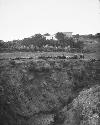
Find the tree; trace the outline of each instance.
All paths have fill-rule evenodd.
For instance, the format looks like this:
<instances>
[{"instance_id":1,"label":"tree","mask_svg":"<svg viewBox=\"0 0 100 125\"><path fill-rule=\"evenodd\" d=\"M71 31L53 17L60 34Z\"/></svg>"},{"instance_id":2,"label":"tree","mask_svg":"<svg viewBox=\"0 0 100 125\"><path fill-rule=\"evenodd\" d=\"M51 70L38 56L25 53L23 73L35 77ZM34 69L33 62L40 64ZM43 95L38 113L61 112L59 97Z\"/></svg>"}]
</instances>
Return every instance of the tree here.
<instances>
[{"instance_id":1,"label":"tree","mask_svg":"<svg viewBox=\"0 0 100 125\"><path fill-rule=\"evenodd\" d=\"M21 41L22 45L28 46L32 45L36 47L37 46L38 47L42 47L45 43L46 45L45 41L46 43L46 39L43 35L39 34L35 34L35 35L28 38L25 38Z\"/></svg>"},{"instance_id":2,"label":"tree","mask_svg":"<svg viewBox=\"0 0 100 125\"><path fill-rule=\"evenodd\" d=\"M80 50L82 50L84 46L84 45L83 41L79 41L79 39L77 43L74 44L76 44L76 48Z\"/></svg>"},{"instance_id":3,"label":"tree","mask_svg":"<svg viewBox=\"0 0 100 125\"><path fill-rule=\"evenodd\" d=\"M51 34L48 33L44 34L44 36L51 36L49 35Z\"/></svg>"},{"instance_id":4,"label":"tree","mask_svg":"<svg viewBox=\"0 0 100 125\"><path fill-rule=\"evenodd\" d=\"M100 38L100 33L98 33L96 34L95 35L96 38Z\"/></svg>"},{"instance_id":5,"label":"tree","mask_svg":"<svg viewBox=\"0 0 100 125\"><path fill-rule=\"evenodd\" d=\"M65 36L62 32L58 32L58 34L57 32L55 36L60 42L60 40L64 40Z\"/></svg>"},{"instance_id":6,"label":"tree","mask_svg":"<svg viewBox=\"0 0 100 125\"><path fill-rule=\"evenodd\" d=\"M91 39L92 37L93 39L93 35L92 34L88 34L88 36L87 37Z\"/></svg>"},{"instance_id":7,"label":"tree","mask_svg":"<svg viewBox=\"0 0 100 125\"><path fill-rule=\"evenodd\" d=\"M0 49L3 48L5 48L5 42L2 40L0 40Z\"/></svg>"},{"instance_id":8,"label":"tree","mask_svg":"<svg viewBox=\"0 0 100 125\"><path fill-rule=\"evenodd\" d=\"M79 38L81 36L78 34L74 35L73 34L74 38Z\"/></svg>"},{"instance_id":9,"label":"tree","mask_svg":"<svg viewBox=\"0 0 100 125\"><path fill-rule=\"evenodd\" d=\"M34 39L35 45L39 47L43 47L44 43L45 45L46 39L43 35L39 34L35 34Z\"/></svg>"}]
</instances>

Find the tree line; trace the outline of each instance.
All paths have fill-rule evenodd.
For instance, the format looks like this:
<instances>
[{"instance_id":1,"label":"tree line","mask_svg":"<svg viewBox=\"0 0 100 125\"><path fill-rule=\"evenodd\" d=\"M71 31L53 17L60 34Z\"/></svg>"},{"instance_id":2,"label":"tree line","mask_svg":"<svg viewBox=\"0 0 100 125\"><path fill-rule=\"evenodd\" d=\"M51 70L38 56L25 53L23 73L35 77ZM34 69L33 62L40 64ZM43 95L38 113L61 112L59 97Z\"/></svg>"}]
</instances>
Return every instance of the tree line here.
<instances>
[{"instance_id":1,"label":"tree line","mask_svg":"<svg viewBox=\"0 0 100 125\"><path fill-rule=\"evenodd\" d=\"M59 50L64 51L69 48L71 49L69 50L73 49L81 51L83 49L84 45L84 41L80 40L80 36L81 35L77 34L72 37L67 37L61 32L59 32L55 34L55 36L56 40L52 38L50 39L46 39L46 36L50 36L50 34L47 34L49 33L43 35L41 34L36 34L33 36L26 38L25 38L21 40L16 40L5 42L1 40L0 41L0 51L13 51L11 50L15 51L16 50L23 51L21 50L26 51L61 51ZM90 34L86 36L83 36L91 39L95 38L99 38L100 40L100 33L98 33L94 35Z\"/></svg>"}]
</instances>

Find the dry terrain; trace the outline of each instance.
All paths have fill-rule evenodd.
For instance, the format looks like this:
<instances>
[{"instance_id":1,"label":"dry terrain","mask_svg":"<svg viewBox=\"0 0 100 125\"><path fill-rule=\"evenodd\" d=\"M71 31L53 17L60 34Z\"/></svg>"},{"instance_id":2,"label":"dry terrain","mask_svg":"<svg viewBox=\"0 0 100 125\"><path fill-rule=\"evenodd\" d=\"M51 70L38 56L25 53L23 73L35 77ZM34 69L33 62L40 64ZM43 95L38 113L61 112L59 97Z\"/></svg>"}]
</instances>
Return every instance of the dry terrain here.
<instances>
[{"instance_id":1,"label":"dry terrain","mask_svg":"<svg viewBox=\"0 0 100 125\"><path fill-rule=\"evenodd\" d=\"M98 55L94 53L83 55L86 57L83 59L64 59L66 60L60 59L47 59L45 60L37 58L42 55L47 56L54 56L65 55L67 56L75 54L71 53L52 53L54 52L42 53L22 52L20 53L16 52L14 53L0 53L0 125L99 125L100 123L100 66L99 53ZM97 60L91 60L95 58Z\"/></svg>"}]
</instances>

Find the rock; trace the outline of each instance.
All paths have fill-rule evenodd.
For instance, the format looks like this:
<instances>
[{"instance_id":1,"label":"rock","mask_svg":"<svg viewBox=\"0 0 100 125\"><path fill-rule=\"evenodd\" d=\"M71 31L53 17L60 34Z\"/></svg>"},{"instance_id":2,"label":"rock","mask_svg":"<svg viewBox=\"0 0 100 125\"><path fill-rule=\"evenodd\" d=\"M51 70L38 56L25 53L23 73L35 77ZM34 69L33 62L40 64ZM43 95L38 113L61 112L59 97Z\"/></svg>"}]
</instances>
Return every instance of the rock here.
<instances>
[{"instance_id":1,"label":"rock","mask_svg":"<svg viewBox=\"0 0 100 125\"><path fill-rule=\"evenodd\" d=\"M80 92L77 98L73 100L73 105L72 110L73 108L74 113L70 113L75 115L73 117L75 122L72 125L76 125L75 123L76 121L80 121L76 124L79 125L99 125L100 123L100 107L98 107L98 104L100 104L100 86L97 85L90 88L91 89L86 89Z\"/></svg>"}]
</instances>

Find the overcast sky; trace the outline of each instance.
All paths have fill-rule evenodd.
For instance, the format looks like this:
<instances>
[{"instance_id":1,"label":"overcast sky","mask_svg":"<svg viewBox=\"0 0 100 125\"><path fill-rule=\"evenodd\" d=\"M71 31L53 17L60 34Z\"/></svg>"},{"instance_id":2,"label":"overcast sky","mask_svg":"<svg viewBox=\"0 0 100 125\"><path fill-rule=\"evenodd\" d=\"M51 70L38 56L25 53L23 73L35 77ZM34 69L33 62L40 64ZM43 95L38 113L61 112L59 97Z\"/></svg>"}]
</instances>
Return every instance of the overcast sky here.
<instances>
[{"instance_id":1,"label":"overcast sky","mask_svg":"<svg viewBox=\"0 0 100 125\"><path fill-rule=\"evenodd\" d=\"M100 32L100 4L99 0L0 0L0 39L5 41L9 40L18 39L22 39L22 38L31 36L37 33L42 33L40 34L47 33L47 32L51 34L58 32L73 32L73 34L94 34L98 32Z\"/></svg>"}]
</instances>

